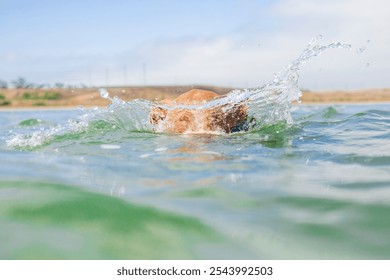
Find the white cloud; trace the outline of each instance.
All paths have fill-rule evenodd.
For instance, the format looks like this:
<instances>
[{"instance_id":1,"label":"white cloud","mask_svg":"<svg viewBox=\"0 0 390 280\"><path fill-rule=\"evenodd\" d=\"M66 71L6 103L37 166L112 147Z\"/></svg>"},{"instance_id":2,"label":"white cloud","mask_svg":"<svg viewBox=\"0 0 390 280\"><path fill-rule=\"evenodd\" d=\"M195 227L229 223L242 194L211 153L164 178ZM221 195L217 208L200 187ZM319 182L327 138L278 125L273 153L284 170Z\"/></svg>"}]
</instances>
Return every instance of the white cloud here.
<instances>
[{"instance_id":1,"label":"white cloud","mask_svg":"<svg viewBox=\"0 0 390 280\"><path fill-rule=\"evenodd\" d=\"M241 87L261 85L271 80L274 73L280 70L298 56L312 37L320 34L324 35L324 44L339 41L352 44L352 50L331 50L312 60L302 67L301 78L301 86L305 88L318 89L334 88L389 87L388 75L390 58L388 48L390 44L390 21L387 13L390 9L390 2L380 0L366 1L361 0L329 1L288 0L278 2L268 13L280 22L277 29L261 34L231 34L208 38L187 38L171 41L157 41L142 45L121 57L121 63L127 62L132 83L142 83L142 63L146 63L146 79L149 84L212 84ZM362 47L367 49L359 55L356 51ZM119 72L117 77L124 77Z\"/></svg>"},{"instance_id":2,"label":"white cloud","mask_svg":"<svg viewBox=\"0 0 390 280\"><path fill-rule=\"evenodd\" d=\"M238 87L254 86L271 81L274 73L278 71L293 58L285 52L280 52L275 49L262 47L258 40L246 40L238 39L234 36L223 36L214 38L188 38L184 40L156 42L146 45L141 45L132 51L118 56L110 71L110 76L117 78L110 79L110 83L123 83L124 65L126 65L128 81L135 84L143 82L143 65L146 65L146 80L148 84L208 84ZM95 65L95 68L102 68L104 65Z\"/></svg>"},{"instance_id":3,"label":"white cloud","mask_svg":"<svg viewBox=\"0 0 390 280\"><path fill-rule=\"evenodd\" d=\"M211 84L236 87L247 87L261 85L273 79L273 74L279 71L297 57L313 36L320 34L324 36L323 44L339 41L352 44L352 50L330 50L320 56L311 60L301 68L301 87L314 89L376 87L390 87L390 82L388 78L390 55L389 49L390 41L390 18L387 13L390 9L390 2L383 0L333 0L323 1L301 0L285 0L276 2L267 12L267 17L276 23L265 29L258 26L263 24L260 20L249 18L247 28L238 28L228 34L217 34L207 37L196 36L152 41L139 43L131 50L110 55L88 54L66 55L53 58L42 57L23 61L30 68L34 68L34 63L43 59L47 61L47 67L35 72L37 76L30 79L38 79L40 75L46 78L45 82L57 82L61 76L66 83L82 83L99 85L112 84L143 84L145 79L148 84ZM366 47L365 51L359 54L355 51L361 47Z\"/></svg>"},{"instance_id":4,"label":"white cloud","mask_svg":"<svg viewBox=\"0 0 390 280\"><path fill-rule=\"evenodd\" d=\"M324 35L326 41L340 41L351 43L354 48L349 52L332 51L310 62L302 73L302 83L312 88L346 88L369 87L390 87L388 78L390 55L388 48L390 44L390 19L388 15L390 8L390 2L383 0L345 0L341 1L333 0L326 1L292 0L285 0L278 3L272 10L273 15L283 21L283 27L280 31L279 36L283 36L292 44L318 32ZM360 54L355 53L361 47L366 47L366 51Z\"/></svg>"}]
</instances>

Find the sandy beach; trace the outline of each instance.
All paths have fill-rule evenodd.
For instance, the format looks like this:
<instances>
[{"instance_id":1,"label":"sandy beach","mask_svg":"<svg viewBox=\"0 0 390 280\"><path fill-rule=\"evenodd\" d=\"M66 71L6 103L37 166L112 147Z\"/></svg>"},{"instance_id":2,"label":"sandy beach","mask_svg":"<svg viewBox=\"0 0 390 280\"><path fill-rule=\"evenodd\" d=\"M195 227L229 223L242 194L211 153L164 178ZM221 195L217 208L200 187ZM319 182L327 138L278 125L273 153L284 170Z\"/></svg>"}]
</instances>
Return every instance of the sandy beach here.
<instances>
[{"instance_id":1,"label":"sandy beach","mask_svg":"<svg viewBox=\"0 0 390 280\"><path fill-rule=\"evenodd\" d=\"M106 106L110 103L109 100L102 98L97 88L69 89L62 89L55 88L51 89L0 89L0 109L25 108L31 107L35 108L39 107L43 108L48 107L70 107L83 106L87 107L96 106ZM375 103L390 102L390 89L371 89L367 90L335 91L304 91L301 100L303 104L317 104L352 103ZM233 89L229 88L212 86L145 86L143 87L110 87L106 88L111 97L117 96L125 101L129 101L137 98L151 100L174 99L179 95L194 88L210 90L223 95Z\"/></svg>"}]
</instances>

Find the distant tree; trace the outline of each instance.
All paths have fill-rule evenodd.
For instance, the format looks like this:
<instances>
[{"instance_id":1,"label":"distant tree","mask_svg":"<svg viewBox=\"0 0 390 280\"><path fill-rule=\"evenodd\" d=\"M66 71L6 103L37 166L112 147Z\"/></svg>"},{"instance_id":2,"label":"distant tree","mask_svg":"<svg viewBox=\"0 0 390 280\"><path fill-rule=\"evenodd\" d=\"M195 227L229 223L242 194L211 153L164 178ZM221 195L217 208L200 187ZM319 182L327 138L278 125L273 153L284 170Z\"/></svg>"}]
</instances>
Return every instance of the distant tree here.
<instances>
[{"instance_id":1,"label":"distant tree","mask_svg":"<svg viewBox=\"0 0 390 280\"><path fill-rule=\"evenodd\" d=\"M41 89L45 88L47 89L51 88L51 85L48 83L43 83L41 84L34 84L34 88Z\"/></svg>"},{"instance_id":2,"label":"distant tree","mask_svg":"<svg viewBox=\"0 0 390 280\"><path fill-rule=\"evenodd\" d=\"M31 88L35 85L31 83L28 83L26 79L21 77L19 77L19 78L13 81L12 80L12 84L16 87L14 88Z\"/></svg>"},{"instance_id":3,"label":"distant tree","mask_svg":"<svg viewBox=\"0 0 390 280\"><path fill-rule=\"evenodd\" d=\"M54 84L55 88L60 88L58 89L64 88L65 85L62 83L60 83L58 82Z\"/></svg>"},{"instance_id":4,"label":"distant tree","mask_svg":"<svg viewBox=\"0 0 390 280\"><path fill-rule=\"evenodd\" d=\"M25 88L38 89L42 88L40 84L32 83L27 83L27 86L26 84Z\"/></svg>"},{"instance_id":5,"label":"distant tree","mask_svg":"<svg viewBox=\"0 0 390 280\"><path fill-rule=\"evenodd\" d=\"M5 89L9 88L8 87L8 83L6 81L2 80L0 80L0 88Z\"/></svg>"}]
</instances>

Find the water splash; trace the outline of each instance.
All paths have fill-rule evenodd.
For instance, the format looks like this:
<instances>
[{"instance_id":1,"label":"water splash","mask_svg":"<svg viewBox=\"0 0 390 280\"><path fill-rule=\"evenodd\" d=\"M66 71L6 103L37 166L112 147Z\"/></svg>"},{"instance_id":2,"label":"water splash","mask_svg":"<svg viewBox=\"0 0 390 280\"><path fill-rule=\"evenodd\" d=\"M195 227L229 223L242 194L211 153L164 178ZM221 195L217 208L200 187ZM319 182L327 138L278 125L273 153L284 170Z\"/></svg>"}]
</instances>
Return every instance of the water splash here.
<instances>
[{"instance_id":1,"label":"water splash","mask_svg":"<svg viewBox=\"0 0 390 280\"><path fill-rule=\"evenodd\" d=\"M276 74L272 82L259 87L234 90L227 94L226 97L215 100L199 105L177 105L173 108L194 109L203 110L218 107L223 107L226 111L238 105L243 104L247 106L249 116L247 125L250 130L256 130L283 122L289 125L293 124L290 111L291 107L291 102L296 101L300 102L301 92L299 85L299 73L300 67L310 59L319 55L329 49L340 48L351 49L351 45L337 42L326 45L321 45L317 43L323 38L319 35L311 40L308 45L299 56L281 71ZM255 123L249 121L255 119ZM170 110L169 106L164 108Z\"/></svg>"},{"instance_id":2,"label":"water splash","mask_svg":"<svg viewBox=\"0 0 390 280\"><path fill-rule=\"evenodd\" d=\"M246 105L248 116L246 129L250 131L256 130L282 123L292 125L291 108L291 102L300 100L301 94L298 83L300 66L329 49L338 48L350 49L351 45L337 42L326 45L318 44L323 39L321 35L312 39L300 55L282 70L275 75L272 82L258 87L233 90L223 97L198 105L183 105L177 104L173 106L157 105L167 110L180 109L203 110L219 107L228 110L238 105ZM101 97L110 100L111 104L105 108L81 109L84 113L75 120L69 120L67 124L40 129L29 134L13 134L7 142L8 148L34 148L49 143L58 135L79 133L90 129L100 121L103 121L108 129L120 129L126 131L164 132L164 124L152 125L149 119L150 113L157 103L146 100L138 99L126 102L116 96L112 98L105 89L99 89ZM214 133L221 133L219 130Z\"/></svg>"},{"instance_id":3,"label":"water splash","mask_svg":"<svg viewBox=\"0 0 390 280\"><path fill-rule=\"evenodd\" d=\"M360 54L366 51L367 47L367 44L371 43L370 42L370 40L367 40L366 43L366 45L364 45L358 48L356 51L357 54Z\"/></svg>"}]
</instances>

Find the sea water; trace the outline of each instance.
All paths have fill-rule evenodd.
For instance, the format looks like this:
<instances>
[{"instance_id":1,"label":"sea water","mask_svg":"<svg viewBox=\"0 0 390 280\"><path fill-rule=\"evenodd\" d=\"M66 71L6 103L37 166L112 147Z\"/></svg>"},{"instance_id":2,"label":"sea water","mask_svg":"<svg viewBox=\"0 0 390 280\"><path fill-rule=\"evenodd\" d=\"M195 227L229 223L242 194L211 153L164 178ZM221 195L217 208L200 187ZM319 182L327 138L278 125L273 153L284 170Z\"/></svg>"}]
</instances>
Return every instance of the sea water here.
<instances>
[{"instance_id":1,"label":"sea water","mask_svg":"<svg viewBox=\"0 0 390 280\"><path fill-rule=\"evenodd\" d=\"M231 134L168 134L149 123L148 114L154 105L151 101L138 100L126 102L101 90L102 97L111 99L112 104L106 108L67 110L17 110L0 112L0 259L281 259L389 259L390 253L390 104L338 105L291 105L292 101L299 100L298 73L300 65L328 48L349 46L338 43L322 46L313 41L301 55L276 76L271 83L256 88L233 91L224 98L190 108L199 110L220 106L228 107L245 102L251 115L259 121L247 131Z\"/></svg>"}]
</instances>

